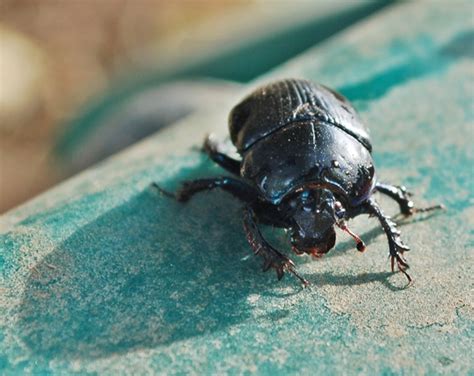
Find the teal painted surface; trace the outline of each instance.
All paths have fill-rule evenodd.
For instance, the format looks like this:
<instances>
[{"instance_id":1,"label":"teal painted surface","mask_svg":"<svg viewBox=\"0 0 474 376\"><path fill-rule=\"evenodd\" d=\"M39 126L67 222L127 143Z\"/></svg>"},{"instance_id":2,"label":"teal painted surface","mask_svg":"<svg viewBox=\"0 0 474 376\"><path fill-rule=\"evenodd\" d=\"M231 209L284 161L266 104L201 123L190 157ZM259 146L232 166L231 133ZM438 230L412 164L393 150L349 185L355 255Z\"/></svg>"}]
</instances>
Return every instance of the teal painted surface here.
<instances>
[{"instance_id":1,"label":"teal painted surface","mask_svg":"<svg viewBox=\"0 0 474 376\"><path fill-rule=\"evenodd\" d=\"M404 238L413 249L408 255L415 284L408 289L403 275L389 273L386 239L373 219L357 218L351 225L369 245L366 254L357 253L351 240L338 232L338 246L320 261L294 257L300 271L313 286L302 290L290 275L278 282L273 274L259 272L261 261L251 256L243 234L238 203L224 193L202 194L186 205L176 204L148 187L153 179L172 190L184 179L223 173L203 156L187 149L183 155L161 157L174 148L172 137L182 133L199 140L202 132L195 128L212 120L211 114L203 114L83 174L2 218L0 322L0 366L6 374L96 374L166 373L171 374L383 374L473 374L472 250L473 246L473 117L472 94L474 87L472 56L454 40L469 48L473 26L466 5L457 9L429 8L416 4L403 4L269 74L273 76L305 76L342 89L360 106L373 135L378 175L384 180L409 185L420 204L445 202L447 212L400 221ZM266 234L281 250L289 248L284 234L267 227ZM380 197L385 210L396 213L396 205ZM409 30L396 28L402 18L412 26ZM446 46L461 53L439 56Z\"/></svg>"},{"instance_id":2,"label":"teal painted surface","mask_svg":"<svg viewBox=\"0 0 474 376\"><path fill-rule=\"evenodd\" d=\"M423 35L414 43L423 47L423 51L419 54L407 59L402 63L373 76L361 82L338 88L342 93L353 101L364 101L375 100L385 95L392 89L398 86L401 86L412 80L418 79L430 75L440 74L460 58L474 58L474 30L467 30L455 36L453 40L448 41L446 44L439 46L427 35ZM408 55L410 54L413 41L408 42L400 40L394 42L390 49L397 54L404 52Z\"/></svg>"}]
</instances>

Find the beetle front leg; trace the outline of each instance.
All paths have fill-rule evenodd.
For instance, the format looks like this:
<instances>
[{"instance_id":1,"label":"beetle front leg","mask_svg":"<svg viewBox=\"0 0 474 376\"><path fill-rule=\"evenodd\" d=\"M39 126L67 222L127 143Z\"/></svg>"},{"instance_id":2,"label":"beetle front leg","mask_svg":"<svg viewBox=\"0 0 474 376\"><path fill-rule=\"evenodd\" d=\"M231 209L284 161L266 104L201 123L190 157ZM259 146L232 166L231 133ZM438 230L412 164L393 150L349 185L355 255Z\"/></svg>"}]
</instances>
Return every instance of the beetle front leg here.
<instances>
[{"instance_id":1,"label":"beetle front leg","mask_svg":"<svg viewBox=\"0 0 474 376\"><path fill-rule=\"evenodd\" d=\"M391 265L392 273L394 270L394 264L397 263L398 268L407 278L410 284L412 280L406 270L409 266L403 256L404 252L409 250L410 248L402 242L400 235L400 231L396 228L396 223L392 221L390 217L384 214L377 202L373 199L369 199L365 206L367 213L377 217L383 229L387 236L391 261Z\"/></svg>"},{"instance_id":2,"label":"beetle front leg","mask_svg":"<svg viewBox=\"0 0 474 376\"><path fill-rule=\"evenodd\" d=\"M387 195L394 200L399 204L401 213L406 216L421 212L426 212L439 209L443 209L445 207L441 204L429 207L423 208L417 208L414 206L414 202L409 199L411 195L404 186L395 186L387 184L381 183L376 183L376 190L383 194Z\"/></svg>"},{"instance_id":3,"label":"beetle front leg","mask_svg":"<svg viewBox=\"0 0 474 376\"><path fill-rule=\"evenodd\" d=\"M246 206L243 211L243 220L244 230L246 234L247 240L256 255L260 255L264 258L263 271L267 271L271 268L275 269L277 274L278 280L282 279L286 270L299 279L304 286L308 286L309 282L298 274L295 270L295 265L292 260L275 249L264 239L257 225L254 211L248 206Z\"/></svg>"}]
</instances>

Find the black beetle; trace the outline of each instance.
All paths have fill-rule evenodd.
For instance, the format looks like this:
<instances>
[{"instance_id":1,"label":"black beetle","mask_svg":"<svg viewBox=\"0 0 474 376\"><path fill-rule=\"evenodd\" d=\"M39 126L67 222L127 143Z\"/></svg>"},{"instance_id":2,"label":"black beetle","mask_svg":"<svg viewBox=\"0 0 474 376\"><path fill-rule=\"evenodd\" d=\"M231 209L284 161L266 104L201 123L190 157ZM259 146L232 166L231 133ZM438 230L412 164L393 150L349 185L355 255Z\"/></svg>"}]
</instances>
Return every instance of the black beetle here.
<instances>
[{"instance_id":1,"label":"black beetle","mask_svg":"<svg viewBox=\"0 0 474 376\"><path fill-rule=\"evenodd\" d=\"M196 192L220 188L230 193L244 203L243 218L246 237L255 254L261 255L264 259L264 271L274 268L280 280L286 271L291 272L306 286L307 281L296 273L294 262L271 246L263 237L257 225L261 223L286 229L290 233L292 248L295 253L320 257L333 247L336 239L335 226L350 234L356 241L358 250L362 252L365 248L363 241L347 227L346 221L361 214L366 214L377 217L388 239L392 271L395 262L411 283L411 279L406 271L408 265L402 254L409 249L402 241L395 223L383 213L372 194L377 191L389 196L399 204L402 214L409 215L417 212L442 208L442 204L423 209L415 208L404 186L394 186L378 182L371 153L372 147L368 133L352 105L340 94L322 85L299 79L284 79L259 88L234 107L229 116L230 137L242 159L236 160L221 152L218 144L207 138L203 148L212 160L235 176L186 181L174 197L183 202L189 200Z\"/></svg>"}]
</instances>

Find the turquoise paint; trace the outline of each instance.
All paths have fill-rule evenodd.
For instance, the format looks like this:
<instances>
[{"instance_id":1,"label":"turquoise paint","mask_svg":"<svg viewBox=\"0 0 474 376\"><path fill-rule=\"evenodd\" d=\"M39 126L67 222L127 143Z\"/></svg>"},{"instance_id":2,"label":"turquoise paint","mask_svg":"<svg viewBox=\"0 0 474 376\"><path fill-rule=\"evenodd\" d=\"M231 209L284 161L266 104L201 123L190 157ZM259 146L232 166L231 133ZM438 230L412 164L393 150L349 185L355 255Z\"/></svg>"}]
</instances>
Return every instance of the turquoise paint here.
<instances>
[{"instance_id":1,"label":"turquoise paint","mask_svg":"<svg viewBox=\"0 0 474 376\"><path fill-rule=\"evenodd\" d=\"M3 356L0 356L0 370L4 370L8 369L9 365L9 363L7 357Z\"/></svg>"},{"instance_id":2,"label":"turquoise paint","mask_svg":"<svg viewBox=\"0 0 474 376\"><path fill-rule=\"evenodd\" d=\"M11 275L19 269L18 263L21 253L21 247L28 243L31 237L26 235L8 234L0 235L0 248L1 252L0 263L0 275L2 279L6 280L11 277Z\"/></svg>"},{"instance_id":3,"label":"turquoise paint","mask_svg":"<svg viewBox=\"0 0 474 376\"><path fill-rule=\"evenodd\" d=\"M146 189L73 233L38 264L27 282L20 306L15 314L18 318L18 334L34 355L38 365L45 364L46 359L94 359L145 348L154 348L190 338L225 332L228 327L252 322L245 299L253 293L284 300L285 296L276 296L272 293L274 276L258 272L260 261L253 258L241 261L249 253L239 216L240 206L223 192L212 196L216 208L210 211L206 194L185 206L172 202L152 189ZM287 321L293 315L290 310L278 310L266 313L260 320L272 322ZM336 344L340 342L340 335L334 329L348 323L346 319L330 320L333 331L326 331L327 340ZM61 211L51 213L48 227L69 219L71 208L64 207ZM325 327L330 316L320 313L308 318L304 312L304 321L311 320L313 325ZM178 182L190 176L186 172L163 184L167 186L176 186ZM208 176L213 171L205 166L194 171L194 175ZM162 292L179 293L180 299L171 299ZM275 364L262 365L262 371L275 369ZM312 309L325 310L320 299ZM150 327L158 316L163 322L157 327ZM170 227L170 223L181 223L183 228ZM294 281L288 278L285 283L293 287ZM210 287L216 287L217 295L209 292ZM92 197L85 197L82 201L85 206ZM73 203L74 211L81 210L77 203ZM204 323L203 329L195 327L198 322ZM202 249L204 253L196 253L194 249ZM207 265L213 266L203 273Z\"/></svg>"},{"instance_id":4,"label":"turquoise paint","mask_svg":"<svg viewBox=\"0 0 474 376\"><path fill-rule=\"evenodd\" d=\"M40 274L54 275L46 282L33 279L29 282L24 300L28 302L20 310L21 322L28 326L33 321L47 326L43 329L32 333L26 329L25 340L38 352L51 356L59 353L66 356L71 353L77 354L78 342L88 339L87 334L96 336L105 323L116 323L116 315L131 309L127 316L135 317L142 307L135 299L142 300L147 290L151 295L148 300L156 303L149 311L139 312L145 322L154 311L167 306L158 295L164 290L174 290L185 291L188 281L198 279L201 272L195 263L213 265L212 275L206 283L217 284L226 279L249 279L248 274L256 272L249 263L243 265L248 267L234 276L226 276L235 261L245 256L245 252L236 255L235 249L247 250L238 217L239 210L237 204L223 194L216 199L216 205L222 209L209 213L205 196L186 208L173 203L170 210L162 210L170 205L169 201L150 189L119 205L73 234L36 267ZM202 319L208 316L219 322L231 323L235 318L231 308L250 288L244 284L219 303L224 307L210 307L211 312L204 310L198 317ZM90 296L97 300L96 304L90 302L86 311L82 311L75 300L63 292L63 297L70 305L58 308L56 319L50 318L45 308L55 304L54 289L59 285L62 290L77 292L85 299ZM188 335L194 331L189 327L191 319L184 320L181 311L172 306L164 314L165 320L181 323L182 329L165 334L171 338L158 340L158 344L181 339L182 335ZM91 346L99 354L131 349L135 345L128 328L124 328L122 335L128 339L121 343L112 345L104 344L104 350ZM207 229L215 231L219 229L219 223L233 224L225 233L219 235L219 239L202 239L202 234ZM205 255L183 250L175 245L183 238L189 238L196 249L210 249ZM116 294L108 295L108 300L113 303L112 311L102 304L100 291L96 292L97 287L117 289ZM49 216L56 218L46 226L51 226L69 219L70 208L62 208L63 217L56 214ZM205 292L200 296L195 296L193 291L188 292L189 309L207 297ZM51 299L35 298L35 292L39 289L44 291L46 285L48 294L51 287ZM169 230L169 224L177 220L186 224L183 230L177 229ZM130 272L126 269L132 265L140 269L140 273L122 281ZM70 345L64 347L63 340L59 332L69 333ZM48 265L53 265L63 271L59 277L50 271ZM167 184L174 186L187 176L177 176L176 180ZM163 244L162 237L163 231L169 232L170 237ZM170 266L168 270L155 274L164 264ZM91 323L89 316L92 311L99 316ZM120 231L123 226L133 229L132 233ZM82 200L86 206L92 201L87 197ZM43 341L54 340L58 341L48 346ZM82 211L75 203L73 211ZM88 347L82 351L87 355L91 351ZM203 176L210 170L202 170ZM154 261L158 254L160 261ZM143 338L138 342L143 346ZM240 318L245 312L239 312ZM153 341L150 346L157 345ZM150 290L149 286L157 287Z\"/></svg>"},{"instance_id":5,"label":"turquoise paint","mask_svg":"<svg viewBox=\"0 0 474 376\"><path fill-rule=\"evenodd\" d=\"M436 168L421 167L418 169L420 176L431 176L427 189L426 195L434 199L443 200L450 209L454 209L452 215L456 215L474 205L474 194L473 190L474 184L474 179L472 167L474 164L474 156L472 152L454 147L440 148L435 146L429 151L436 159ZM461 193L453 192L453 187L456 187ZM422 150L418 154L420 158L423 154Z\"/></svg>"},{"instance_id":6,"label":"turquoise paint","mask_svg":"<svg viewBox=\"0 0 474 376\"><path fill-rule=\"evenodd\" d=\"M389 181L389 183L402 184L410 188L415 188L423 184L427 177L430 177L423 198L433 203L438 202L442 202L447 208L447 212L442 215L453 217L457 216L474 205L474 177L472 171L472 167L474 164L474 156L472 152L452 146L443 147L438 145L434 145L430 148L419 149L409 154L402 154L393 152L377 153L375 155L376 166L382 169L389 168L394 168L401 166L418 166L416 176L406 176L402 181L398 182ZM420 163L426 155L434 156L435 161L432 165L427 166ZM387 181L387 177L381 175L380 179ZM454 191L454 187L458 188L458 192ZM415 200L420 198L414 197Z\"/></svg>"},{"instance_id":7,"label":"turquoise paint","mask_svg":"<svg viewBox=\"0 0 474 376\"><path fill-rule=\"evenodd\" d=\"M339 91L352 101L356 103L359 110L366 109L368 104L363 102L369 102L377 99L385 95L395 87L404 85L408 82L428 75L439 74L447 68L458 59L474 57L474 31L468 31L459 34L446 44L440 47L435 44L429 36L425 35L419 36L418 40L403 41L397 40L387 49L388 56L395 55L407 55L411 57L402 63L398 64L363 81L340 87ZM414 46L420 46L422 51L413 53Z\"/></svg>"},{"instance_id":8,"label":"turquoise paint","mask_svg":"<svg viewBox=\"0 0 474 376\"><path fill-rule=\"evenodd\" d=\"M209 194L201 194L186 205L175 203L148 187L75 231L39 262L28 279L19 307L10 314L18 318L15 331L33 355L36 370L48 370L48 361L53 359L90 361L147 349L158 349L191 339L196 347L205 346L213 338L227 345L223 350L211 349L204 360L209 373L218 372L216 365L228 356L241 351L234 343L246 343L245 352L251 352L261 374L294 372L304 366L319 365L322 371L337 368L348 351L369 346L368 341L375 341L384 353L399 346L378 336L363 338L357 336L347 317L332 315L321 298L314 295L310 307L305 306L304 294L288 276L282 284L292 287L291 295L301 295L301 303L284 308L277 307L255 319L247 300L252 294L259 294L262 301L285 305L286 295L274 294L274 275L259 273L260 260L246 257L249 253L240 222L240 205L224 193L213 193L213 208L208 205ZM81 212L106 196L101 192L83 197L61 208L22 222L22 226L41 226L54 231L59 223L75 225L72 213ZM203 161L196 168L187 169L160 184L172 190L184 179L213 175L219 170ZM258 361L258 354L271 355L287 338L279 337L288 331L294 331L295 343L291 343L292 355L282 365L275 361ZM318 274L316 284L356 285L362 282L359 276L336 277L330 274ZM375 271L365 277L365 281L379 281L391 289L386 280L391 273ZM342 242L327 260L353 249L351 242ZM298 339L313 335L321 343L308 350ZM167 369L166 355L157 353L156 371ZM420 359L438 356L432 345L423 350ZM285 241L282 234L273 232L273 242L282 248ZM246 328L232 340L226 334L229 328ZM438 363L451 359L442 352L430 371L437 372ZM363 235L370 246L371 238L380 234L380 229ZM131 181L155 174L151 171L140 171ZM449 187L439 186L434 194L442 196L449 192ZM255 332L265 337L265 345L254 343ZM377 372L398 374L396 370L382 368ZM379 162L383 165L393 156L383 155ZM459 340L466 332L460 331L451 341ZM153 167L155 171L166 170L166 165ZM447 169L448 177L455 178L455 171ZM440 341L433 330L431 341ZM366 365L358 364L360 372L364 372ZM180 298L170 298L175 292ZM450 154L439 155L440 160Z\"/></svg>"},{"instance_id":9,"label":"turquoise paint","mask_svg":"<svg viewBox=\"0 0 474 376\"><path fill-rule=\"evenodd\" d=\"M41 223L53 227L56 225L67 225L76 222L83 217L82 213L87 210L94 211L94 206L98 204L104 200L107 193L108 192L102 191L95 194L88 195L87 198L81 197L81 198L69 203L57 206L49 210L45 210L37 213L24 219L19 224L23 226L30 226ZM87 200L87 202L83 201Z\"/></svg>"}]
</instances>

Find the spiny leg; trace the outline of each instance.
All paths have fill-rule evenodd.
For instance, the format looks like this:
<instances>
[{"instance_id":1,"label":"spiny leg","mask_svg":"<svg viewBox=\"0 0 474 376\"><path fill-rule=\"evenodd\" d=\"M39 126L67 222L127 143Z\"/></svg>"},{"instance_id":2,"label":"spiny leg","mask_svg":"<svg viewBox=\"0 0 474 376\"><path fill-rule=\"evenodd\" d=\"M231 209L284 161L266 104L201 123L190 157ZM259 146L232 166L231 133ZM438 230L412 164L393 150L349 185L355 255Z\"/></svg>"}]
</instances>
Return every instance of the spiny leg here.
<instances>
[{"instance_id":1,"label":"spiny leg","mask_svg":"<svg viewBox=\"0 0 474 376\"><path fill-rule=\"evenodd\" d=\"M377 202L371 198L366 202L366 209L368 213L378 218L379 221L383 229L387 236L391 261L391 268L394 272L394 265L396 260L398 268L407 278L410 284L412 280L406 270L409 266L403 256L404 252L409 250L409 247L403 243L400 236L400 232L397 228L395 222L392 221L391 218L384 214Z\"/></svg>"},{"instance_id":2,"label":"spiny leg","mask_svg":"<svg viewBox=\"0 0 474 376\"><path fill-rule=\"evenodd\" d=\"M250 206L245 206L243 212L243 222L244 228L248 242L256 255L260 255L264 258L263 270L266 271L271 268L275 268L279 281L284 277L284 271L288 271L297 277L305 287L310 283L299 275L295 270L295 264L287 257L272 247L263 237L257 225L254 212Z\"/></svg>"},{"instance_id":3,"label":"spiny leg","mask_svg":"<svg viewBox=\"0 0 474 376\"><path fill-rule=\"evenodd\" d=\"M213 140L209 135L205 140L202 148L205 153L208 154L211 159L216 163L228 171L235 175L240 175L240 166L241 162L232 158L225 154L219 151L219 147L218 143Z\"/></svg>"},{"instance_id":4,"label":"spiny leg","mask_svg":"<svg viewBox=\"0 0 474 376\"><path fill-rule=\"evenodd\" d=\"M256 190L247 184L240 180L228 177L217 177L215 178L209 178L192 180L183 182L181 188L175 193L171 193L161 188L158 184L154 183L152 185L165 195L172 197L181 202L186 202L195 194L202 191L218 188L223 189L242 201L248 203L255 201L258 197Z\"/></svg>"},{"instance_id":5,"label":"spiny leg","mask_svg":"<svg viewBox=\"0 0 474 376\"><path fill-rule=\"evenodd\" d=\"M393 199L399 204L400 208L402 214L406 216L411 215L415 213L428 212L434 210L443 209L444 205L440 204L424 208L417 208L414 206L414 202L410 200L411 193L407 191L406 187L402 186L395 186L387 184L381 183L376 183L376 190L383 194L387 195Z\"/></svg>"}]
</instances>

